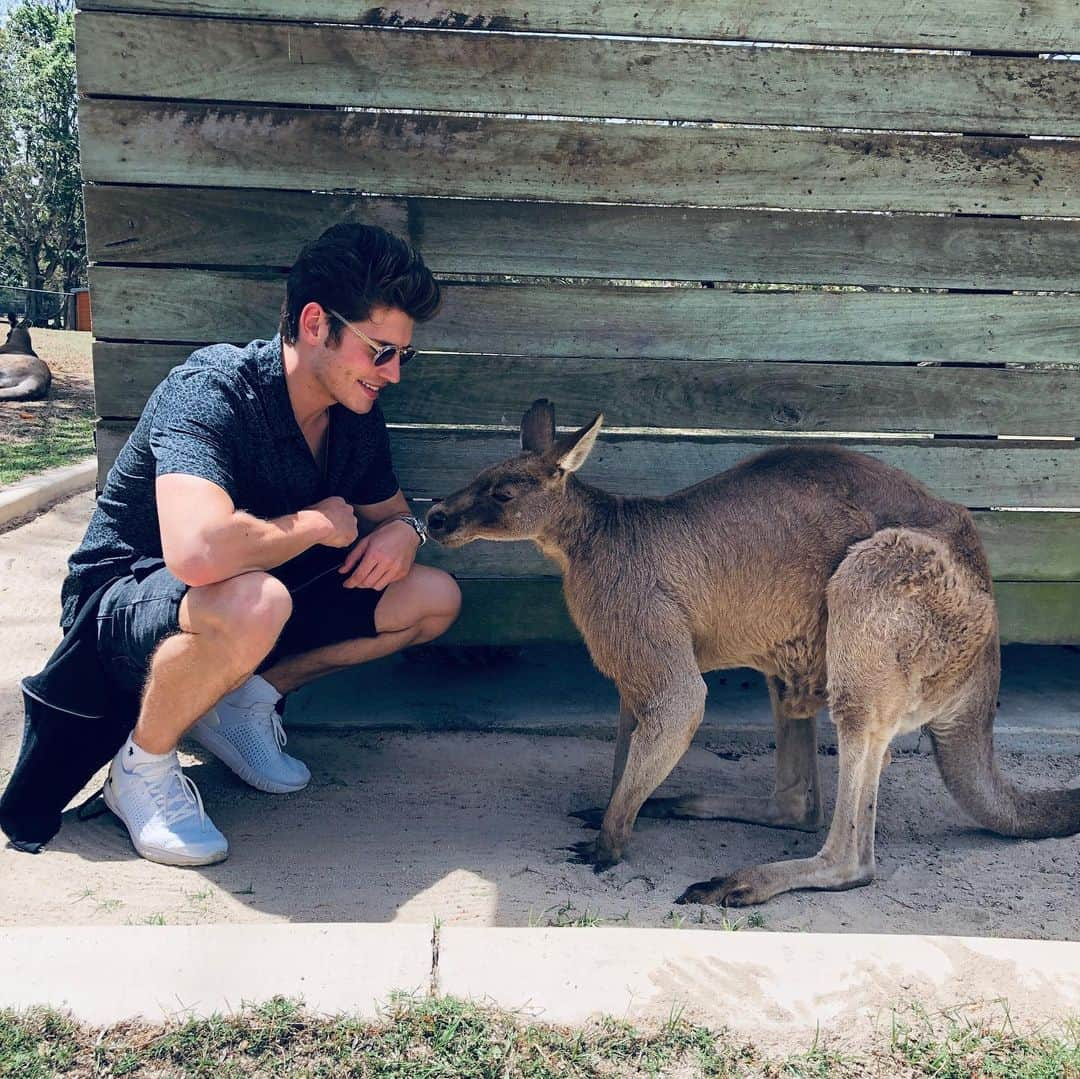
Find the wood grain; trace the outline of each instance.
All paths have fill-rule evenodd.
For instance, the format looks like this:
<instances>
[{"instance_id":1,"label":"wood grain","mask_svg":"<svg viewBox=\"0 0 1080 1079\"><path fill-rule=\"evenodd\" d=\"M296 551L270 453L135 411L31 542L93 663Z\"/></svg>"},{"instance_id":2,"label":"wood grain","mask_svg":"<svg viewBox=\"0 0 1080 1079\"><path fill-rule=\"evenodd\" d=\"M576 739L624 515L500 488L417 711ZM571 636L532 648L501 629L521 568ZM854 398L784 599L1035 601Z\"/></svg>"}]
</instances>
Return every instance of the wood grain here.
<instances>
[{"instance_id":1,"label":"wood grain","mask_svg":"<svg viewBox=\"0 0 1080 1079\"><path fill-rule=\"evenodd\" d=\"M866 440L837 438L832 441L898 466L929 486L939 496L975 508L1002 507L1068 509L1080 507L1080 442L1054 443L964 440ZM690 438L671 436L601 436L581 478L618 494L660 495L694 484L758 452L786 442L781 438L717 436ZM396 472L405 492L412 498L441 498L469 482L480 470L519 453L518 435L507 432L396 429L392 436ZM133 421L101 421L97 430L100 484L131 429ZM570 422L583 417L562 417Z\"/></svg>"},{"instance_id":2,"label":"wood grain","mask_svg":"<svg viewBox=\"0 0 1080 1079\"><path fill-rule=\"evenodd\" d=\"M448 285L441 313L416 331L416 343L425 350L502 355L644 359L712 359L806 361L842 363L893 362L1080 364L1080 296L1017 296L875 292L751 291L729 288L580 287L548 283L504 286ZM194 346L218 340L239 343L274 334L285 289L282 275L172 269L95 267L90 270L97 338L115 340L190 342Z\"/></svg>"},{"instance_id":3,"label":"wood grain","mask_svg":"<svg viewBox=\"0 0 1080 1079\"><path fill-rule=\"evenodd\" d=\"M355 27L82 13L77 28L80 89L83 94L190 100L608 117L911 130L1054 135L1080 135L1080 64L1044 59L855 50L779 49L759 46L462 32L394 31Z\"/></svg>"},{"instance_id":4,"label":"wood grain","mask_svg":"<svg viewBox=\"0 0 1080 1079\"><path fill-rule=\"evenodd\" d=\"M781 128L734 128L394 113L85 99L80 109L82 171L86 181L309 190L343 190L388 195L421 195L706 206L949 212L1080 217L1080 141L843 132Z\"/></svg>"},{"instance_id":5,"label":"wood grain","mask_svg":"<svg viewBox=\"0 0 1080 1079\"><path fill-rule=\"evenodd\" d=\"M1076 290L1080 260L1080 221L897 214L805 212L533 203L427 198L381 198L302 192L91 185L84 189L90 257L98 263L288 268L301 248L333 224L349 220L380 226L409 239L436 273L534 275L697 281L748 281L1003 290Z\"/></svg>"},{"instance_id":6,"label":"wood grain","mask_svg":"<svg viewBox=\"0 0 1080 1079\"><path fill-rule=\"evenodd\" d=\"M812 5L731 0L608 0L600 5L592 0L503 0L481 3L459 2L449 9L442 0L398 0L390 7L347 6L335 0L81 0L80 9L133 11L386 26L483 30L619 34L805 43L875 45L1027 52L1080 52L1080 12L1073 0L1050 0L1021 4L1013 0L983 0L971 5L928 6L924 0L816 0Z\"/></svg>"},{"instance_id":7,"label":"wood grain","mask_svg":"<svg viewBox=\"0 0 1080 1079\"><path fill-rule=\"evenodd\" d=\"M966 435L1004 434L1029 436L1080 435L1080 367L1053 369L960 368L720 361L610 359L436 355L426 355L409 367L400 383L384 391L384 409L400 424L501 425L515 422L529 402L541 394L555 400L567 415L582 417L603 409L611 426L806 432L864 431ZM137 417L151 391L171 368L187 359L188 347L98 343L95 347L95 385L99 415L120 418Z\"/></svg>"}]
</instances>

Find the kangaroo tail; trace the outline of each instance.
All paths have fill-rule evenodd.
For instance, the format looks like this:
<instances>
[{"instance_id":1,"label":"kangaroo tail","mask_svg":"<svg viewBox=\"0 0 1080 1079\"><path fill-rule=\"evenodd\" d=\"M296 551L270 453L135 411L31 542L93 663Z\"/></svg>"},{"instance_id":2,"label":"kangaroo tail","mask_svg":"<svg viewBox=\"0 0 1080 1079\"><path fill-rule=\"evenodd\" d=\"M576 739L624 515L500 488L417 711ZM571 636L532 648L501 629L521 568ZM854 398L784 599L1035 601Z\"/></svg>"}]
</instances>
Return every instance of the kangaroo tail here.
<instances>
[{"instance_id":1,"label":"kangaroo tail","mask_svg":"<svg viewBox=\"0 0 1080 1079\"><path fill-rule=\"evenodd\" d=\"M1080 832L1080 788L1037 791L1022 790L1013 785L998 769L993 755L992 720L992 705L973 724L953 721L946 725L929 724L929 728L939 768L947 788L965 811L986 828L1003 835L1033 839L1066 836Z\"/></svg>"}]
</instances>

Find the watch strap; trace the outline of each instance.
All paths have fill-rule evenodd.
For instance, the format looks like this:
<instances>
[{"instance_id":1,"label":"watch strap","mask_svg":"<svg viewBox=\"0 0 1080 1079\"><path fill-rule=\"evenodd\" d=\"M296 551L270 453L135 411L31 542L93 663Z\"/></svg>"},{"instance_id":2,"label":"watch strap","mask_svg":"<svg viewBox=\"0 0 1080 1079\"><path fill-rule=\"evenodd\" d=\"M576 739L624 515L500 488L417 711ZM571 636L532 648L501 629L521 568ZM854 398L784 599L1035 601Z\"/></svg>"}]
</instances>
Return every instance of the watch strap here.
<instances>
[{"instance_id":1,"label":"watch strap","mask_svg":"<svg viewBox=\"0 0 1080 1079\"><path fill-rule=\"evenodd\" d=\"M409 514L400 514L395 519L401 521L410 525L413 529L420 541L421 548L427 541L427 529L421 520L413 515Z\"/></svg>"}]
</instances>

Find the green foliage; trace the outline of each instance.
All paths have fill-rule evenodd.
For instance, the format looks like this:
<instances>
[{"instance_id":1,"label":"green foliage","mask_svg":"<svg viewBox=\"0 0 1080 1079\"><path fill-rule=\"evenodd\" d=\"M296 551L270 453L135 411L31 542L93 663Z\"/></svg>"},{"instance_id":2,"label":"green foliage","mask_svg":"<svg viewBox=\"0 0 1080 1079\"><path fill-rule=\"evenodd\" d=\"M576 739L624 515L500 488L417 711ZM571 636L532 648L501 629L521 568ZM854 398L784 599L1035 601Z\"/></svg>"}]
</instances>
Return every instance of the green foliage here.
<instances>
[{"instance_id":1,"label":"green foliage","mask_svg":"<svg viewBox=\"0 0 1080 1079\"><path fill-rule=\"evenodd\" d=\"M86 267L85 231L79 166L74 31L74 17L68 3L21 0L0 28L0 275L8 282L24 281L31 289L70 289L83 281ZM27 314L35 315L32 301Z\"/></svg>"}]
</instances>

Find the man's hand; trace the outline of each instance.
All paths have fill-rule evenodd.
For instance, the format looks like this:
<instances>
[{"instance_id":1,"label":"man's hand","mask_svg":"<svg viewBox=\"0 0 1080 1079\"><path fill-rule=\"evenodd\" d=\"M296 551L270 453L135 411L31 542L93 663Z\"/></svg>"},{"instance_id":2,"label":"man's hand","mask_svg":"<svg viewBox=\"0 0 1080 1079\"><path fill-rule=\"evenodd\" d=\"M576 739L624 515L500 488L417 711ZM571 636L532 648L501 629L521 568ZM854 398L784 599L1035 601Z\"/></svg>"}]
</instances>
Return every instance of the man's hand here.
<instances>
[{"instance_id":1,"label":"man's hand","mask_svg":"<svg viewBox=\"0 0 1080 1079\"><path fill-rule=\"evenodd\" d=\"M340 497L332 496L321 501L308 508L323 515L333 530L330 535L319 541L324 545L337 548L349 547L357 539L358 529L356 517L352 505Z\"/></svg>"},{"instance_id":2,"label":"man's hand","mask_svg":"<svg viewBox=\"0 0 1080 1079\"><path fill-rule=\"evenodd\" d=\"M383 524L360 541L348 555L339 572L347 576L343 586L350 588L367 588L380 590L405 577L412 567L420 541L416 533L408 523L398 520L392 520Z\"/></svg>"}]
</instances>

